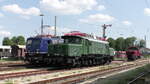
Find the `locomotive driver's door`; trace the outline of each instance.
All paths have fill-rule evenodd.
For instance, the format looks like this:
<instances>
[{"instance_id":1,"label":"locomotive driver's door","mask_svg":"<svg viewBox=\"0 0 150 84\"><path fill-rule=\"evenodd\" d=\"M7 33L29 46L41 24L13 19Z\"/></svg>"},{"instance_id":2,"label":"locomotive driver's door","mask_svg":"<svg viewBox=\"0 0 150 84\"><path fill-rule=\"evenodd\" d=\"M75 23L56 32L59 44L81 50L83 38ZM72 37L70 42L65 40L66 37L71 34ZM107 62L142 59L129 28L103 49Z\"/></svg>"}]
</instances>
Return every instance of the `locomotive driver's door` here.
<instances>
[{"instance_id":1,"label":"locomotive driver's door","mask_svg":"<svg viewBox=\"0 0 150 84\"><path fill-rule=\"evenodd\" d=\"M89 53L89 41L85 39L82 41L84 41L83 44L83 54L85 55Z\"/></svg>"}]
</instances>

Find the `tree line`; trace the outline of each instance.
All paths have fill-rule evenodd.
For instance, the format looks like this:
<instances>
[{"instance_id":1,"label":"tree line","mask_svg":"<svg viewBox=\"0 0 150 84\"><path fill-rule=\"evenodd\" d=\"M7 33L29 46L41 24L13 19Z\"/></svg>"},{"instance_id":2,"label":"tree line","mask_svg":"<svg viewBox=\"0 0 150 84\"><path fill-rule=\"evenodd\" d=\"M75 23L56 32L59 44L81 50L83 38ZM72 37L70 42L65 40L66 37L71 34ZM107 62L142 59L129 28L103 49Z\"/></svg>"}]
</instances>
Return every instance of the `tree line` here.
<instances>
[{"instance_id":1,"label":"tree line","mask_svg":"<svg viewBox=\"0 0 150 84\"><path fill-rule=\"evenodd\" d=\"M25 45L25 38L22 36L13 36L12 38L6 37L5 36L2 42L2 45L6 46L17 45Z\"/></svg>"},{"instance_id":2,"label":"tree line","mask_svg":"<svg viewBox=\"0 0 150 84\"><path fill-rule=\"evenodd\" d=\"M137 38L135 37L130 37L126 38L120 37L116 39L110 38L109 37L107 41L109 42L109 46L113 48L118 51L123 51L127 49L127 48L132 46L143 47L147 47L145 46L146 44L145 40L137 40ZM25 38L22 36L13 36L12 38L6 37L5 36L2 42L2 45L8 46L15 45L25 45Z\"/></svg>"},{"instance_id":3,"label":"tree line","mask_svg":"<svg viewBox=\"0 0 150 84\"><path fill-rule=\"evenodd\" d=\"M141 48L142 47L146 47L146 43L145 40L141 40L143 39L139 40L135 37L130 37L126 38L120 37L116 39L110 38L108 38L109 46L113 48L118 51L123 51L132 46L136 46Z\"/></svg>"}]
</instances>

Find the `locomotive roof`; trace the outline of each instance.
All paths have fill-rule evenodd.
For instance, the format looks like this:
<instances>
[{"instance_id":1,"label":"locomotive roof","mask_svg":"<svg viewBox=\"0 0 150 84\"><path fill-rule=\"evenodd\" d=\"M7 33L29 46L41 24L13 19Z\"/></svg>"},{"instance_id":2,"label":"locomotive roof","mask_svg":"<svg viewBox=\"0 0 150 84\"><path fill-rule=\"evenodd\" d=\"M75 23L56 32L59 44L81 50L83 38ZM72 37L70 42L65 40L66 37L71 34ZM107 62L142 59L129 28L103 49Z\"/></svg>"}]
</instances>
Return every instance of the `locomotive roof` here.
<instances>
[{"instance_id":1,"label":"locomotive roof","mask_svg":"<svg viewBox=\"0 0 150 84\"><path fill-rule=\"evenodd\" d=\"M60 40L60 37L30 37L27 39L58 39L59 38Z\"/></svg>"},{"instance_id":2,"label":"locomotive roof","mask_svg":"<svg viewBox=\"0 0 150 84\"><path fill-rule=\"evenodd\" d=\"M87 37L79 36L62 36L62 38L67 37L76 37L86 39L90 41L98 42L106 44L108 44L108 42L106 41L99 40Z\"/></svg>"},{"instance_id":3,"label":"locomotive roof","mask_svg":"<svg viewBox=\"0 0 150 84\"><path fill-rule=\"evenodd\" d=\"M11 46L0 46L0 49L11 49Z\"/></svg>"},{"instance_id":4,"label":"locomotive roof","mask_svg":"<svg viewBox=\"0 0 150 84\"><path fill-rule=\"evenodd\" d=\"M130 47L127 49L135 48L136 49L140 49L138 47L134 46Z\"/></svg>"}]
</instances>

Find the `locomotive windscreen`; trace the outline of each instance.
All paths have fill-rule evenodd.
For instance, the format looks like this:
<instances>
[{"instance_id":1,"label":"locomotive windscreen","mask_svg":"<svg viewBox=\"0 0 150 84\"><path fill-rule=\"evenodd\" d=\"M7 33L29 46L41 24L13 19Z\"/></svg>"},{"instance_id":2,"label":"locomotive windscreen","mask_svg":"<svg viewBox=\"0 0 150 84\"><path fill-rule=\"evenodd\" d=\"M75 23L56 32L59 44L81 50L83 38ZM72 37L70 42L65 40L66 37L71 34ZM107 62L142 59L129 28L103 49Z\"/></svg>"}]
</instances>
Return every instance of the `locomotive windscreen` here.
<instances>
[{"instance_id":1,"label":"locomotive windscreen","mask_svg":"<svg viewBox=\"0 0 150 84\"><path fill-rule=\"evenodd\" d=\"M64 38L64 43L71 43L76 44L80 44L82 40L80 39L82 38L72 37L66 37L68 38Z\"/></svg>"},{"instance_id":2,"label":"locomotive windscreen","mask_svg":"<svg viewBox=\"0 0 150 84\"><path fill-rule=\"evenodd\" d=\"M138 48L136 47L132 47L128 48L128 50L138 50Z\"/></svg>"},{"instance_id":3,"label":"locomotive windscreen","mask_svg":"<svg viewBox=\"0 0 150 84\"><path fill-rule=\"evenodd\" d=\"M31 40L27 40L27 46L38 47L40 46L40 41L41 43L40 39L29 39Z\"/></svg>"}]
</instances>

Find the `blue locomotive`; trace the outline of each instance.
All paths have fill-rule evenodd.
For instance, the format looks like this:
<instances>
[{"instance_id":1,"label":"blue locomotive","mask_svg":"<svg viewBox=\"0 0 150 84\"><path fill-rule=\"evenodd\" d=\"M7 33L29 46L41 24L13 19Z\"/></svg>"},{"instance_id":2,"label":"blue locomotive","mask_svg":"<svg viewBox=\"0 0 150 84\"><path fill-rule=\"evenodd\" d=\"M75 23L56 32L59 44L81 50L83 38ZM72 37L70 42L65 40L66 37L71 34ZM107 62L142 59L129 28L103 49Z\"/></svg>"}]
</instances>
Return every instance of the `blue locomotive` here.
<instances>
[{"instance_id":1,"label":"blue locomotive","mask_svg":"<svg viewBox=\"0 0 150 84\"><path fill-rule=\"evenodd\" d=\"M54 44L61 43L64 41L59 37L53 37L50 35L39 35L41 36L32 37L28 38L26 44L26 54L25 58L26 58L25 60L30 63L33 64L41 64L41 63L43 64L45 59L47 58L48 54L48 45L50 44Z\"/></svg>"}]
</instances>

